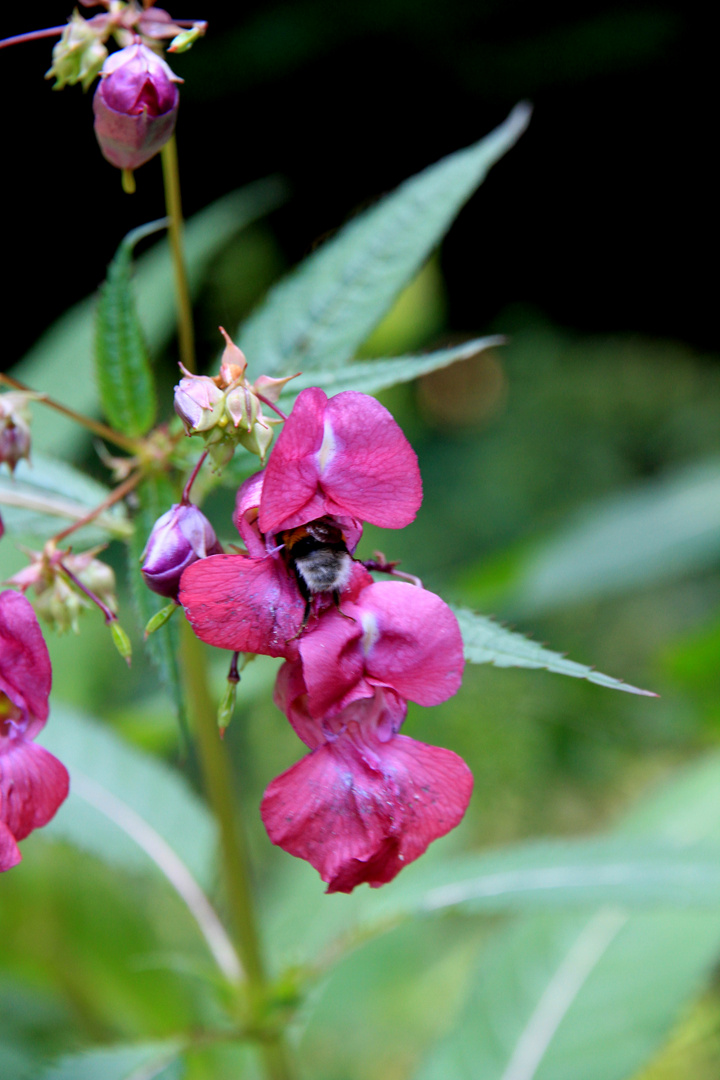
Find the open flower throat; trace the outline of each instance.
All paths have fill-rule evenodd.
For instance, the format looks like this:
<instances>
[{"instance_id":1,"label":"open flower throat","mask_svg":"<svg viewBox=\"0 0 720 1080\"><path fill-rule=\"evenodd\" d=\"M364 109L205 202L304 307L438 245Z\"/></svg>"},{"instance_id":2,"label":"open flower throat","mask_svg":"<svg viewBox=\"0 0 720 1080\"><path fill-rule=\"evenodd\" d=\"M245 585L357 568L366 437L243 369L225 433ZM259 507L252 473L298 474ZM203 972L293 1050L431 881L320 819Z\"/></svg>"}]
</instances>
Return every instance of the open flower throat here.
<instances>
[{"instance_id":1,"label":"open flower throat","mask_svg":"<svg viewBox=\"0 0 720 1080\"><path fill-rule=\"evenodd\" d=\"M402 528L414 519L423 495L416 456L394 419L375 399L352 391L328 399L319 388L302 391L278 438L266 468L246 481L238 491L234 520L247 550L198 559L181 574L179 599L197 636L216 647L285 658L276 683L275 701L311 753L269 784L260 810L271 840L292 854L308 860L328 884L328 891L348 892L361 882L381 886L461 820L473 789L470 771L458 755L399 734L410 701L430 707L456 694L463 674L463 647L457 620L443 600L419 586L393 580L376 582L362 563L353 558L365 521L386 528Z\"/></svg>"}]
</instances>

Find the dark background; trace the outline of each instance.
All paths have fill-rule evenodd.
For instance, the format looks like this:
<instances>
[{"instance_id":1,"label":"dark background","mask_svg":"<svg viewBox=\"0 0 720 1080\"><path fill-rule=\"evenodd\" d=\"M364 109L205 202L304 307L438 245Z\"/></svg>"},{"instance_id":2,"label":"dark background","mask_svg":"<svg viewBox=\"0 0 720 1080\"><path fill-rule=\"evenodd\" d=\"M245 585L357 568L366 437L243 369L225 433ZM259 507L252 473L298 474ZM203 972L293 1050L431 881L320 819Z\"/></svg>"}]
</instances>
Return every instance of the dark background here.
<instances>
[{"instance_id":1,"label":"dark background","mask_svg":"<svg viewBox=\"0 0 720 1080\"><path fill-rule=\"evenodd\" d=\"M699 28L692 3L565 3L375 0L356 5L321 0L228 4L210 1L201 9L171 8L176 17L204 17L211 23L207 38L173 64L184 80L178 129L186 214L249 181L277 171L289 179L293 197L270 221L287 265L294 263L347 217L419 169L488 132L523 97L536 105L531 129L462 213L444 244L442 258L449 305L449 331L482 331L508 303L532 304L556 323L591 333L632 331L684 340L706 351L716 346L715 292L710 296L706 251L716 248L712 154L714 39ZM4 279L4 367L13 363L66 306L95 289L121 236L132 227L163 214L159 161L139 171L137 195L123 196L117 174L99 156L92 131L91 94L74 87L54 94L42 75L50 65L51 41L40 41L0 51L0 91L3 101ZM56 1L4 8L1 36L64 22L69 8Z\"/></svg>"}]
</instances>

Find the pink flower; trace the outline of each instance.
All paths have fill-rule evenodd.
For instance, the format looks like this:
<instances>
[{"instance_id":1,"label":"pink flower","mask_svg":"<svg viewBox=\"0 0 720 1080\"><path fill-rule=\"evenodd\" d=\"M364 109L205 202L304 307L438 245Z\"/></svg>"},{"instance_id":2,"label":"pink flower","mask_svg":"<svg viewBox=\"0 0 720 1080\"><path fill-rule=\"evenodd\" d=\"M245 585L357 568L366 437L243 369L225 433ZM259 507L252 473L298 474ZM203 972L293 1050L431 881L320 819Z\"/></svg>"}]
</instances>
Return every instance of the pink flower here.
<instances>
[{"instance_id":1,"label":"pink flower","mask_svg":"<svg viewBox=\"0 0 720 1080\"><path fill-rule=\"evenodd\" d=\"M11 591L0 593L0 872L9 869L22 859L17 844L34 829L47 824L68 794L69 780L65 767L50 753L32 741L45 724L48 714L48 700L51 684L51 669L49 655L32 606L22 595Z\"/></svg>"},{"instance_id":2,"label":"pink flower","mask_svg":"<svg viewBox=\"0 0 720 1080\"><path fill-rule=\"evenodd\" d=\"M469 768L455 753L397 734L406 712L405 701L391 689L376 687L371 696L356 700L330 718L316 719L309 711L302 666L298 661L284 664L279 673L275 699L312 753L271 782L261 804L261 814L271 840L289 853L309 861L328 884L327 892L349 892L363 881L376 888L392 879L406 865L421 855L432 841L446 834L460 822L469 803L473 782Z\"/></svg>"},{"instance_id":3,"label":"pink flower","mask_svg":"<svg viewBox=\"0 0 720 1080\"><path fill-rule=\"evenodd\" d=\"M324 392L316 387L300 392L291 414L278 438L267 468L259 514L259 527L265 535L275 534L326 516L353 518L387 528L401 528L413 521L422 500L422 487L416 455L391 414L375 398L356 392L343 392L328 400Z\"/></svg>"},{"instance_id":4,"label":"pink flower","mask_svg":"<svg viewBox=\"0 0 720 1080\"><path fill-rule=\"evenodd\" d=\"M306 602L298 583L274 537L265 537L258 528L258 514L264 491L265 470L244 481L237 494L234 521L247 548L247 554L229 554L212 556L189 567L182 575L179 599L197 636L215 647L274 656L289 657L297 653L297 637L303 623ZM373 580L360 563L349 563L347 579L339 591L341 596L354 592ZM334 523L340 531L348 552L353 551L362 533L361 524L352 518L336 518ZM333 602L332 592L314 596L313 605L316 614Z\"/></svg>"}]
</instances>

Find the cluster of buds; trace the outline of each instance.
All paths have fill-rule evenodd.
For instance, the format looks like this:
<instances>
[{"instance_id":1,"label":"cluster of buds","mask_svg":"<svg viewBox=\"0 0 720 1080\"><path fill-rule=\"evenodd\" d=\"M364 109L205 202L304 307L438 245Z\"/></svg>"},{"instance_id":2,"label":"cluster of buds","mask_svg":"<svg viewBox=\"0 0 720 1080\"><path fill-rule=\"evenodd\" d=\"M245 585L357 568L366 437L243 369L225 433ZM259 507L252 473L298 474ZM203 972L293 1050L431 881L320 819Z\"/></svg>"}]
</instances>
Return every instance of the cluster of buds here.
<instances>
[{"instance_id":1,"label":"cluster of buds","mask_svg":"<svg viewBox=\"0 0 720 1080\"><path fill-rule=\"evenodd\" d=\"M0 395L0 462L7 463L12 473L19 460L23 458L29 459L31 442L30 429L31 420L28 404L36 395L29 393L10 391Z\"/></svg>"},{"instance_id":2,"label":"cluster of buds","mask_svg":"<svg viewBox=\"0 0 720 1080\"><path fill-rule=\"evenodd\" d=\"M78 554L57 548L51 540L41 552L27 551L31 563L8 580L5 584L17 586L23 593L32 588L35 594L37 611L46 622L61 633L70 629L78 633L78 619L81 611L91 606L91 600L99 604L105 612L115 613L117 606L114 571L109 566L96 558L103 547L97 547Z\"/></svg>"},{"instance_id":3,"label":"cluster of buds","mask_svg":"<svg viewBox=\"0 0 720 1080\"><path fill-rule=\"evenodd\" d=\"M232 341L224 329L219 328L227 344L222 356L219 374L215 377L193 375L181 367L185 375L175 388L174 407L184 426L187 435L201 434L216 469L220 469L229 462L238 443L264 461L274 435L273 427L282 421L263 415L262 404L273 407L278 400L284 386L293 376L283 378L259 377L252 385L245 377L247 362L243 353Z\"/></svg>"},{"instance_id":4,"label":"cluster of buds","mask_svg":"<svg viewBox=\"0 0 720 1080\"><path fill-rule=\"evenodd\" d=\"M53 62L45 78L55 78L54 88L59 89L80 82L86 91L101 71L108 56L107 42L111 36L124 48L136 42L155 47L161 42L169 41L168 51L172 53L186 51L206 31L207 23L196 20L174 21L167 11L155 7L152 0L141 5L134 0L126 3L118 0L78 0L83 7L104 7L105 11L85 20L76 8L53 50Z\"/></svg>"}]
</instances>

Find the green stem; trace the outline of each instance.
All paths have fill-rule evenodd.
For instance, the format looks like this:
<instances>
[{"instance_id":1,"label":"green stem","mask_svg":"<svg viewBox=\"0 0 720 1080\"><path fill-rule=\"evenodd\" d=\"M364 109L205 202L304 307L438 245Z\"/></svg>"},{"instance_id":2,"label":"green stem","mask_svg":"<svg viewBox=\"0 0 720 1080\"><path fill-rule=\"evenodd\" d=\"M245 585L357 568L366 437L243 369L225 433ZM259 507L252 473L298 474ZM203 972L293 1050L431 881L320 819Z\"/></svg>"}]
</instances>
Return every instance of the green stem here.
<instances>
[{"instance_id":1,"label":"green stem","mask_svg":"<svg viewBox=\"0 0 720 1080\"><path fill-rule=\"evenodd\" d=\"M195 730L205 790L219 825L228 903L230 907L237 948L246 973L251 1006L258 1021L266 1002L268 985L249 880L249 865L247 847L226 750L219 734L213 702L208 682L203 646L194 635L188 623L184 623L182 630L183 669L190 708L195 721ZM282 1036L279 1032L271 1041L262 1041L260 1048L268 1080L291 1080L293 1073Z\"/></svg>"},{"instance_id":2,"label":"green stem","mask_svg":"<svg viewBox=\"0 0 720 1080\"><path fill-rule=\"evenodd\" d=\"M177 305L179 350L182 363L189 372L195 372L196 367L192 310L183 247L183 223L180 184L176 141L174 135L162 149L161 154L167 215L169 219L168 233L174 269Z\"/></svg>"}]
</instances>

